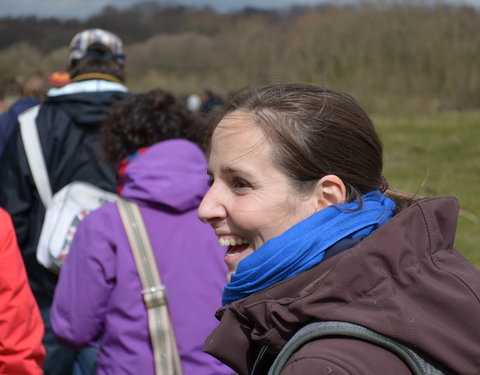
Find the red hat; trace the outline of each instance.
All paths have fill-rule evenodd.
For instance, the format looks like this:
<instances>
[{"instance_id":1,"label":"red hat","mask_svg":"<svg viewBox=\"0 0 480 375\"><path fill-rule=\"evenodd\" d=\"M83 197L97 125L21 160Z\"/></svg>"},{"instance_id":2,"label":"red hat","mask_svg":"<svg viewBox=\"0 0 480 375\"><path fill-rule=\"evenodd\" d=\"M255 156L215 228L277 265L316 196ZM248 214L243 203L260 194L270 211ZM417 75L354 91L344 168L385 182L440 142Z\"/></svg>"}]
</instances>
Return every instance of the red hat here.
<instances>
[{"instance_id":1,"label":"red hat","mask_svg":"<svg viewBox=\"0 0 480 375\"><path fill-rule=\"evenodd\" d=\"M70 77L69 73L65 72L58 71L51 74L47 79L47 83L55 87L59 88L69 83L70 83Z\"/></svg>"}]
</instances>

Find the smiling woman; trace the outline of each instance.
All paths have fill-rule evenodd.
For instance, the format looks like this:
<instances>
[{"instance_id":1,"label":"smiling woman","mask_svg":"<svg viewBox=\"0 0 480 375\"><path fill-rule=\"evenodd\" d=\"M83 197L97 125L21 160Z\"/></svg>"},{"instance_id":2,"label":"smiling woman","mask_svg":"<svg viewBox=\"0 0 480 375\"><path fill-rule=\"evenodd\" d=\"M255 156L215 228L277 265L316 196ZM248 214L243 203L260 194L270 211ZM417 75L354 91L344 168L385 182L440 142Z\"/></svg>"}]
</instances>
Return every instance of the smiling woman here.
<instances>
[{"instance_id":1,"label":"smiling woman","mask_svg":"<svg viewBox=\"0 0 480 375\"><path fill-rule=\"evenodd\" d=\"M237 270L240 261L254 252L268 241L315 213L331 205L347 203L369 191L377 189L381 185L382 150L380 141L368 116L351 100L344 100L345 108L338 106L326 106L327 102L342 99L338 93L324 91L321 106L308 96L310 87L297 86L295 91L283 93L285 100L280 111L275 111L276 92L264 93L263 98L270 103L261 105L259 98L252 98L237 109L233 105L216 127L211 140L209 167L212 187L199 208L199 216L214 227L221 244L229 246L225 258L230 271L226 281L231 281L231 275L235 274L233 283L227 286L225 294L230 294L233 289L245 296L252 292L252 287L256 291L301 271L320 261L327 246L333 244L331 239L339 239L352 233L341 233L329 236L323 245L309 252L309 258L293 269L285 260L286 253L282 255L283 275L272 259L260 261L262 265L269 264L274 274L263 272L252 280L251 269L247 271L248 283ZM353 160L348 157L352 150L347 147L331 148L335 139L342 139L345 144L354 145L357 137L366 140L355 145L360 155ZM395 208L394 202L383 199L382 205L389 206L378 211L379 216L391 217ZM300 117L292 126L288 116L294 113ZM332 126L337 119L346 119L342 126ZM366 226L362 220L362 226L351 226L357 231ZM302 143L315 151L302 150ZM304 99L304 103L294 102L300 98ZM242 247L236 246L238 240L242 241ZM262 255L268 253L263 247ZM278 256L278 248L274 253ZM227 298L224 302L232 302Z\"/></svg>"},{"instance_id":2,"label":"smiling woman","mask_svg":"<svg viewBox=\"0 0 480 375\"><path fill-rule=\"evenodd\" d=\"M221 244L229 245L225 260L229 268L228 281L237 268L240 261L251 254L268 240L277 236L293 225L314 213L315 197L291 195L287 176L271 164L271 146L266 142L262 130L253 124L253 119L249 113L238 111L226 116L218 126L213 136L209 167L212 186L199 209L199 215L214 228Z\"/></svg>"},{"instance_id":3,"label":"smiling woman","mask_svg":"<svg viewBox=\"0 0 480 375\"><path fill-rule=\"evenodd\" d=\"M389 188L382 174L382 145L372 121L353 98L344 93L308 84L280 84L240 92L226 107L218 123L212 128L209 150L210 187L198 210L199 218L213 227L221 245L227 246L225 260L229 270L228 283L223 292L223 308L216 313L222 323L207 340L205 349L241 374L264 374L289 338L301 327L313 321L332 320L356 323L415 348L437 366L461 373L474 373L478 365L475 358L480 349L480 328L472 323L480 312L480 273L452 247L458 208L456 200L450 197L423 199ZM358 340L332 338L313 340L296 352L283 369L282 374L317 374L319 369L328 368L330 374L411 374L405 363L387 350ZM464 301L454 313L449 307L459 300Z\"/></svg>"}]
</instances>

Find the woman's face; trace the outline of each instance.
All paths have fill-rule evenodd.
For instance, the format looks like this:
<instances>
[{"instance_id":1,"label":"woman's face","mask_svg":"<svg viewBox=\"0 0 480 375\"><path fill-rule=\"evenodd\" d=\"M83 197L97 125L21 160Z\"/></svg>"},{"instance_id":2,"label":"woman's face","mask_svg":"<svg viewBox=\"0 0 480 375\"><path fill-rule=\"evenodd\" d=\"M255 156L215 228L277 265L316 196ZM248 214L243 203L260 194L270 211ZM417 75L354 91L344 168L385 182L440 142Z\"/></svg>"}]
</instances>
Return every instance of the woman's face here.
<instances>
[{"instance_id":1,"label":"woman's face","mask_svg":"<svg viewBox=\"0 0 480 375\"><path fill-rule=\"evenodd\" d=\"M263 131L257 126L249 113L244 111L236 111L223 118L213 133L209 163L209 173L211 180L211 186L200 205L198 213L201 220L211 225L218 237L219 244L228 247L224 258L229 270L226 281L230 281L231 274L235 272L240 261L255 251L267 241L281 234L287 229L314 213L319 209L317 200L313 192L300 194L293 189L287 176L273 164L271 147L265 139Z\"/></svg>"}]
</instances>

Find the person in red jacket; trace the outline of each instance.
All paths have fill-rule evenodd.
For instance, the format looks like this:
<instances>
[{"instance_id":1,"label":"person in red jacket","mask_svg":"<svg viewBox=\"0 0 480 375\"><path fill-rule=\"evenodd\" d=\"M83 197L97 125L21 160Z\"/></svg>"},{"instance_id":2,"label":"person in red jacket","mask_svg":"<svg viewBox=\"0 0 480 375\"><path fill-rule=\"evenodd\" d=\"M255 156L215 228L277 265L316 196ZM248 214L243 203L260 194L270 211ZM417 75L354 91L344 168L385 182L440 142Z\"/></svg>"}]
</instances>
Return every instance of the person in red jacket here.
<instances>
[{"instance_id":1,"label":"person in red jacket","mask_svg":"<svg viewBox=\"0 0 480 375\"><path fill-rule=\"evenodd\" d=\"M42 344L42 339L44 331L44 325L39 311L28 283L23 261L18 247L15 233L11 219L7 212L0 208L0 374L43 374L42 365L45 354L45 350Z\"/></svg>"}]
</instances>

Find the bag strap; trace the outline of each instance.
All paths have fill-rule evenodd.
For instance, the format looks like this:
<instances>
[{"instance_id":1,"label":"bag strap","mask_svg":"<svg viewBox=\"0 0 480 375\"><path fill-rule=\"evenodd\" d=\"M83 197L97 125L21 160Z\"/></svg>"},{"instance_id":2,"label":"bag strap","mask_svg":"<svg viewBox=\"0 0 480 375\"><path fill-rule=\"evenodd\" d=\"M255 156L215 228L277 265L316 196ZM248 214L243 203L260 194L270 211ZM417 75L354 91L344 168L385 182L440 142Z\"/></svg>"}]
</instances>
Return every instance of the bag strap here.
<instances>
[{"instance_id":1,"label":"bag strap","mask_svg":"<svg viewBox=\"0 0 480 375\"><path fill-rule=\"evenodd\" d=\"M288 360L300 347L309 342L322 337L329 336L343 336L356 338L364 340L382 347L390 351L400 357L409 368L414 375L422 375L426 374L433 375L447 374L433 366L411 349L400 343L388 337L382 335L362 326L347 322L333 321L324 321L311 323L301 328L287 343L281 351L270 368L268 375L280 375L281 371Z\"/></svg>"},{"instance_id":2,"label":"bag strap","mask_svg":"<svg viewBox=\"0 0 480 375\"><path fill-rule=\"evenodd\" d=\"M150 335L154 357L156 375L182 375L182 369L178 349L169 314L167 304L168 303L165 286L162 284L146 228L138 205L133 202L120 198L116 203L119 212L126 232L135 261L140 280L143 288L142 293L147 310Z\"/></svg>"},{"instance_id":3,"label":"bag strap","mask_svg":"<svg viewBox=\"0 0 480 375\"><path fill-rule=\"evenodd\" d=\"M21 113L18 118L19 119L21 135L30 169L38 192L45 208L51 206L52 202L52 193L48 174L39 138L38 131L36 124L36 118L39 111L40 105L37 105Z\"/></svg>"}]
</instances>

